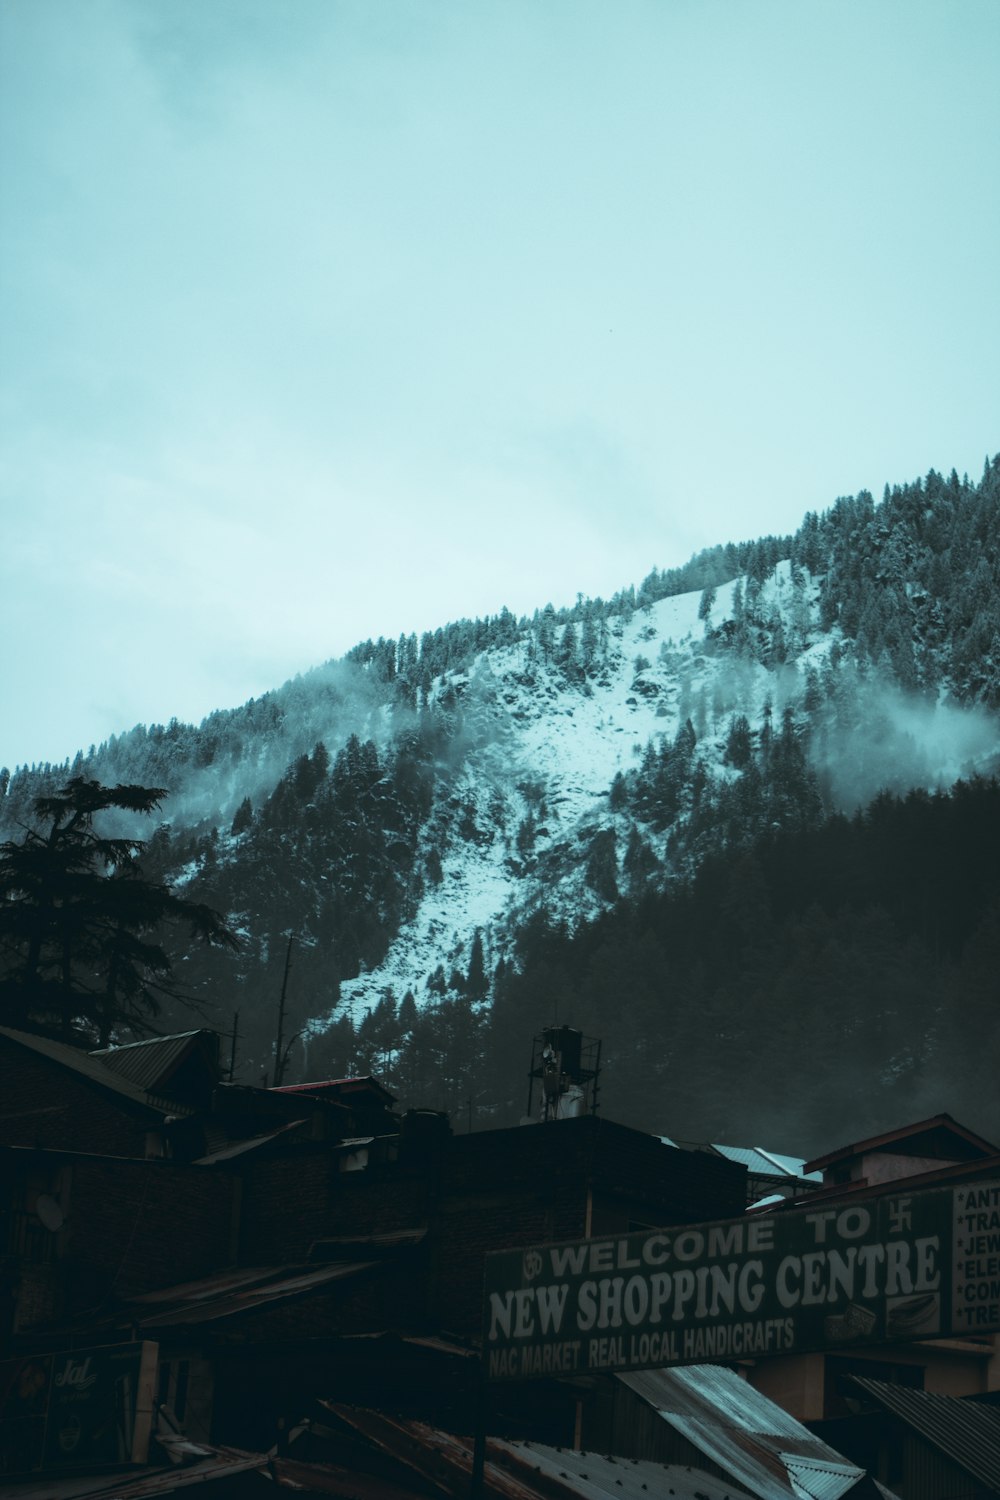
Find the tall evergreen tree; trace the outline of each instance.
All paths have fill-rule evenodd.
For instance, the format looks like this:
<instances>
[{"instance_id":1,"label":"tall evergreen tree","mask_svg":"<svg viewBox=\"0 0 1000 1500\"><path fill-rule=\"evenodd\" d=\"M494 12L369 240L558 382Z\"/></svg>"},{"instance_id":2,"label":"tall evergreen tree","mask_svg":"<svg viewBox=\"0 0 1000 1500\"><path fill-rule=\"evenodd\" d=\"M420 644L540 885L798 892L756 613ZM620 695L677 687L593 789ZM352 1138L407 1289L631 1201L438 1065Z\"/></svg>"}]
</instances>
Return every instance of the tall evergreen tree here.
<instances>
[{"instance_id":1,"label":"tall evergreen tree","mask_svg":"<svg viewBox=\"0 0 1000 1500\"><path fill-rule=\"evenodd\" d=\"M106 1044L118 1028L147 1031L165 993L171 993L171 961L158 936L165 923L182 923L200 940L234 948L237 942L220 916L208 906L176 896L166 885L144 878L138 862L144 842L130 837L110 837L95 828L95 818L113 811L145 815L157 809L166 793L162 788L120 784L112 788L78 776L54 794L37 798L33 809L44 830L29 829L22 840L0 844L0 1012L8 1024L89 1044Z\"/></svg>"}]
</instances>

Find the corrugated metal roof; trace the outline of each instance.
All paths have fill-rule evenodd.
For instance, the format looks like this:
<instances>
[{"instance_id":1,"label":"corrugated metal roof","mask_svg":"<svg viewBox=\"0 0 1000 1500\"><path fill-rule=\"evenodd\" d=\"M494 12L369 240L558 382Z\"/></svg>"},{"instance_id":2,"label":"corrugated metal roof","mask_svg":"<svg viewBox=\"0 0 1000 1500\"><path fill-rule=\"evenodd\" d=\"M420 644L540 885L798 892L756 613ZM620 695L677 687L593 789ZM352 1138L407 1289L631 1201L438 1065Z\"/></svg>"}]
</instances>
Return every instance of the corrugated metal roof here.
<instances>
[{"instance_id":1,"label":"corrugated metal roof","mask_svg":"<svg viewBox=\"0 0 1000 1500\"><path fill-rule=\"evenodd\" d=\"M249 1139L232 1142L197 1159L193 1165L211 1165L238 1157L263 1148L285 1134L307 1123L303 1120L294 1120L282 1125L267 1133Z\"/></svg>"},{"instance_id":2,"label":"corrugated metal roof","mask_svg":"<svg viewBox=\"0 0 1000 1500\"><path fill-rule=\"evenodd\" d=\"M128 1079L141 1088L155 1092L180 1061L197 1046L195 1039L202 1035L201 1029L185 1033L151 1039L95 1051L90 1054L118 1075Z\"/></svg>"},{"instance_id":3,"label":"corrugated metal roof","mask_svg":"<svg viewBox=\"0 0 1000 1500\"><path fill-rule=\"evenodd\" d=\"M61 1065L94 1083L113 1092L125 1100L161 1115L167 1112L182 1114L188 1112L185 1107L177 1103L158 1100L132 1081L108 1068L102 1060L82 1050L42 1037L0 1026L0 1034Z\"/></svg>"},{"instance_id":4,"label":"corrugated metal roof","mask_svg":"<svg viewBox=\"0 0 1000 1500\"><path fill-rule=\"evenodd\" d=\"M616 1379L630 1388L671 1426L728 1475L760 1500L836 1500L866 1476L864 1470L849 1462L729 1368L711 1365L694 1366L619 1374Z\"/></svg>"},{"instance_id":5,"label":"corrugated metal roof","mask_svg":"<svg viewBox=\"0 0 1000 1500\"><path fill-rule=\"evenodd\" d=\"M149 1497L167 1496L180 1490L232 1477L240 1473L265 1469L268 1463L268 1456L231 1448L202 1444L206 1458L182 1467L156 1468L65 1478L50 1476L12 1484L4 1483L4 1500L145 1500Z\"/></svg>"},{"instance_id":6,"label":"corrugated metal roof","mask_svg":"<svg viewBox=\"0 0 1000 1500\"><path fill-rule=\"evenodd\" d=\"M791 1481L811 1500L837 1500L855 1486L857 1475L850 1475L844 1471L855 1467L845 1461L835 1464L824 1463L781 1454Z\"/></svg>"},{"instance_id":7,"label":"corrugated metal roof","mask_svg":"<svg viewBox=\"0 0 1000 1500\"><path fill-rule=\"evenodd\" d=\"M354 1277L371 1269L377 1262L368 1260L315 1266L275 1268L251 1273L244 1271L230 1273L230 1278L212 1278L214 1287L196 1283L135 1299L129 1306L139 1327L144 1328L208 1323L252 1312L275 1303L308 1294L334 1281ZM140 1308L144 1306L150 1310L143 1316Z\"/></svg>"},{"instance_id":8,"label":"corrugated metal roof","mask_svg":"<svg viewBox=\"0 0 1000 1500\"><path fill-rule=\"evenodd\" d=\"M560 1449L529 1442L510 1442L490 1438L487 1450L494 1466L511 1468L530 1487L533 1474L545 1483L544 1494L555 1484L586 1500L605 1500L609 1495L621 1500L645 1500L672 1495L678 1500L728 1500L736 1494L742 1497L746 1492L736 1490L730 1482L716 1479L703 1470L684 1465L664 1465L645 1460L618 1458L590 1452Z\"/></svg>"},{"instance_id":9,"label":"corrugated metal roof","mask_svg":"<svg viewBox=\"0 0 1000 1500\"><path fill-rule=\"evenodd\" d=\"M267 1092L283 1094L301 1093L306 1094L322 1094L325 1090L347 1095L354 1093L372 1093L381 1096L390 1103L395 1102L396 1096L377 1079L371 1075L360 1075L345 1078L322 1080L292 1085L282 1085L270 1088Z\"/></svg>"},{"instance_id":10,"label":"corrugated metal roof","mask_svg":"<svg viewBox=\"0 0 1000 1500\"><path fill-rule=\"evenodd\" d=\"M757 1147L741 1147L712 1143L711 1149L726 1158L746 1166L753 1175L782 1179L787 1178L821 1181L821 1173L805 1173L805 1159L782 1155Z\"/></svg>"},{"instance_id":11,"label":"corrugated metal roof","mask_svg":"<svg viewBox=\"0 0 1000 1500\"><path fill-rule=\"evenodd\" d=\"M233 1268L209 1277L152 1291L124 1300L114 1311L99 1318L81 1318L65 1328L77 1338L82 1331L106 1330L127 1327L150 1331L161 1328L208 1324L252 1312L275 1303L308 1295L334 1282L358 1276L376 1267L380 1261L355 1257L352 1261L343 1261L333 1264Z\"/></svg>"},{"instance_id":12,"label":"corrugated metal roof","mask_svg":"<svg viewBox=\"0 0 1000 1500\"><path fill-rule=\"evenodd\" d=\"M678 1149L713 1154L747 1167L754 1175L782 1179L788 1178L820 1182L822 1178L820 1172L807 1172L804 1158L776 1152L758 1146L750 1147L733 1146L720 1143L700 1143L676 1140L662 1135L658 1137L662 1144Z\"/></svg>"},{"instance_id":13,"label":"corrugated metal roof","mask_svg":"<svg viewBox=\"0 0 1000 1500\"><path fill-rule=\"evenodd\" d=\"M984 1402L907 1388L865 1377L851 1376L851 1380L884 1408L898 1417L932 1446L964 1468L971 1477L1000 1493L1000 1409Z\"/></svg>"},{"instance_id":14,"label":"corrugated metal roof","mask_svg":"<svg viewBox=\"0 0 1000 1500\"><path fill-rule=\"evenodd\" d=\"M642 1500L674 1494L675 1500L743 1500L748 1491L710 1476L705 1470L681 1465L666 1465L486 1437L484 1492L508 1500ZM391 1417L375 1412L324 1401L325 1406L351 1428L443 1492L467 1500L473 1462L473 1439L454 1435L417 1421Z\"/></svg>"},{"instance_id":15,"label":"corrugated metal roof","mask_svg":"<svg viewBox=\"0 0 1000 1500\"><path fill-rule=\"evenodd\" d=\"M792 1176L818 1182L822 1180L822 1174L817 1171L807 1172L805 1159L771 1151L759 1146L755 1148L764 1158L772 1161L785 1172Z\"/></svg>"},{"instance_id":16,"label":"corrugated metal roof","mask_svg":"<svg viewBox=\"0 0 1000 1500\"><path fill-rule=\"evenodd\" d=\"M304 1495L333 1495L345 1500L426 1500L426 1488L423 1484L407 1487L378 1474L361 1472L354 1465L350 1468L283 1457L274 1457L269 1466L269 1477L278 1488L290 1489Z\"/></svg>"}]
</instances>

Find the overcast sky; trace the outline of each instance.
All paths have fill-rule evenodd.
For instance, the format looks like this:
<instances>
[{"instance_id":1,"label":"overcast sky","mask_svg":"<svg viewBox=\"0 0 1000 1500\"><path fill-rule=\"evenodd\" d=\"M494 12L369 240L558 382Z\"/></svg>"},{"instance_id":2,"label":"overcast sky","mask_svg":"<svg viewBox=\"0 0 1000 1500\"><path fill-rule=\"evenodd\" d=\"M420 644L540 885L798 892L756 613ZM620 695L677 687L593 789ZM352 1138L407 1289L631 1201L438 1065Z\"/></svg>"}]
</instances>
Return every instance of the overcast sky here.
<instances>
[{"instance_id":1,"label":"overcast sky","mask_svg":"<svg viewBox=\"0 0 1000 1500\"><path fill-rule=\"evenodd\" d=\"M709 544L788 529L842 495L954 466L975 478L1000 442L1000 104L1000 4L995 0L425 0L3 0L0 4L0 764L59 759L138 722L194 719L257 695L368 636L425 630L455 618L608 594Z\"/></svg>"}]
</instances>

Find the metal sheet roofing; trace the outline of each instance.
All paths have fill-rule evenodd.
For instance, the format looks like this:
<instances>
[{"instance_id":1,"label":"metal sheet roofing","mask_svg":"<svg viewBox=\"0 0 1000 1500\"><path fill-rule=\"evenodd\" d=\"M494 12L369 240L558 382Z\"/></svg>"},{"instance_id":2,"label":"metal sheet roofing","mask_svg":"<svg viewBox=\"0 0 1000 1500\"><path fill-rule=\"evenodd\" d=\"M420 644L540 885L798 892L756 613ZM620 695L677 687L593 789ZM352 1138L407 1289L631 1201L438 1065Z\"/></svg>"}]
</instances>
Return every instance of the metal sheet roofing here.
<instances>
[{"instance_id":1,"label":"metal sheet roofing","mask_svg":"<svg viewBox=\"0 0 1000 1500\"><path fill-rule=\"evenodd\" d=\"M772 1161L782 1170L792 1176L818 1181L822 1181L822 1175L819 1171L806 1172L806 1162L804 1158L792 1156L782 1153L775 1152L756 1146L755 1150L766 1159Z\"/></svg>"},{"instance_id":2,"label":"metal sheet roofing","mask_svg":"<svg viewBox=\"0 0 1000 1500\"><path fill-rule=\"evenodd\" d=\"M91 1056L96 1058L106 1067L144 1089L155 1091L166 1079L180 1061L197 1046L195 1039L203 1034L199 1029L185 1033L155 1038L91 1052Z\"/></svg>"},{"instance_id":3,"label":"metal sheet roofing","mask_svg":"<svg viewBox=\"0 0 1000 1500\"><path fill-rule=\"evenodd\" d=\"M671 1496L676 1500L744 1500L748 1492L699 1468L603 1456L595 1453L554 1448L541 1444L486 1437L484 1490L502 1500L639 1500ZM473 1461L473 1439L454 1435L417 1421L389 1417L377 1412L326 1402L322 1403L351 1428L443 1492L464 1500L468 1493Z\"/></svg>"},{"instance_id":4,"label":"metal sheet roofing","mask_svg":"<svg viewBox=\"0 0 1000 1500\"><path fill-rule=\"evenodd\" d=\"M244 1269L196 1283L144 1295L128 1303L132 1319L142 1328L209 1323L251 1312L278 1302L309 1294L335 1281L354 1277L371 1269L378 1262L360 1260L318 1266L271 1268L253 1271Z\"/></svg>"},{"instance_id":5,"label":"metal sheet roofing","mask_svg":"<svg viewBox=\"0 0 1000 1500\"><path fill-rule=\"evenodd\" d=\"M805 1171L806 1163L804 1158L771 1151L759 1146L749 1147L735 1146L719 1143L696 1143L676 1140L666 1136L658 1136L661 1143L679 1149L699 1151L709 1154L713 1154L747 1167L756 1176L763 1176L783 1180L789 1178L820 1182L822 1173Z\"/></svg>"},{"instance_id":6,"label":"metal sheet roofing","mask_svg":"<svg viewBox=\"0 0 1000 1500\"><path fill-rule=\"evenodd\" d=\"M305 1120L293 1120L281 1125L269 1132L247 1139L232 1142L197 1159L195 1165L211 1165L226 1161L262 1149L281 1137L305 1124Z\"/></svg>"},{"instance_id":7,"label":"metal sheet roofing","mask_svg":"<svg viewBox=\"0 0 1000 1500\"><path fill-rule=\"evenodd\" d=\"M0 1035L65 1067L91 1082L118 1095L122 1099L161 1115L167 1112L178 1114L189 1113L185 1106L178 1103L159 1100L133 1081L108 1068L103 1060L77 1048L46 1038L0 1026Z\"/></svg>"},{"instance_id":8,"label":"metal sheet roofing","mask_svg":"<svg viewBox=\"0 0 1000 1500\"><path fill-rule=\"evenodd\" d=\"M152 1291L125 1300L115 1309L98 1317L86 1316L66 1325L65 1331L77 1337L83 1332L124 1328L146 1330L151 1335L160 1328L205 1325L251 1313L282 1301L308 1296L339 1281L349 1280L373 1270L381 1261L357 1257L332 1264L232 1268L209 1277Z\"/></svg>"},{"instance_id":9,"label":"metal sheet roofing","mask_svg":"<svg viewBox=\"0 0 1000 1500\"><path fill-rule=\"evenodd\" d=\"M673 1496L677 1500L730 1500L747 1492L735 1489L733 1483L712 1477L704 1470L685 1465L665 1465L647 1461L600 1455L592 1452L559 1449L532 1442L511 1442L491 1438L488 1442L488 1454L495 1468L510 1468L530 1487L533 1474L545 1484L544 1492L549 1494L554 1484L585 1500L605 1500L609 1495L621 1500L650 1500L650 1496L659 1497Z\"/></svg>"},{"instance_id":10,"label":"metal sheet roofing","mask_svg":"<svg viewBox=\"0 0 1000 1500\"><path fill-rule=\"evenodd\" d=\"M740 1485L761 1500L837 1500L865 1478L865 1471L848 1461L730 1369L721 1366L703 1365L616 1375L616 1379L630 1388L676 1431Z\"/></svg>"},{"instance_id":11,"label":"metal sheet roofing","mask_svg":"<svg viewBox=\"0 0 1000 1500\"><path fill-rule=\"evenodd\" d=\"M946 1396L853 1375L852 1380L881 1406L898 1417L930 1445L965 1469L971 1477L1000 1494L1000 1408L974 1399Z\"/></svg>"},{"instance_id":12,"label":"metal sheet roofing","mask_svg":"<svg viewBox=\"0 0 1000 1500\"><path fill-rule=\"evenodd\" d=\"M283 1085L272 1087L268 1092L282 1094L321 1094L328 1091L347 1096L354 1094L373 1094L390 1103L395 1102L396 1097L377 1079L370 1074L343 1078L322 1080L291 1085Z\"/></svg>"},{"instance_id":13,"label":"metal sheet roofing","mask_svg":"<svg viewBox=\"0 0 1000 1500\"><path fill-rule=\"evenodd\" d=\"M356 1467L347 1468L331 1464L302 1461L294 1458L274 1457L269 1466L269 1477L275 1486L295 1491L303 1495L332 1495L344 1500L419 1500L425 1500L426 1492L424 1487L407 1487L377 1474L360 1472Z\"/></svg>"},{"instance_id":14,"label":"metal sheet roofing","mask_svg":"<svg viewBox=\"0 0 1000 1500\"><path fill-rule=\"evenodd\" d=\"M821 1173L805 1173L805 1158L798 1158L771 1152L759 1147L737 1147L713 1142L711 1149L725 1158L746 1166L753 1175L782 1179L789 1178L821 1181Z\"/></svg>"},{"instance_id":15,"label":"metal sheet roofing","mask_svg":"<svg viewBox=\"0 0 1000 1500\"><path fill-rule=\"evenodd\" d=\"M64 1478L49 1476L4 1485L4 1500L148 1500L152 1497L168 1496L180 1490L234 1477L238 1474L267 1468L268 1456L236 1449L202 1444L205 1458L182 1467L155 1468Z\"/></svg>"}]
</instances>

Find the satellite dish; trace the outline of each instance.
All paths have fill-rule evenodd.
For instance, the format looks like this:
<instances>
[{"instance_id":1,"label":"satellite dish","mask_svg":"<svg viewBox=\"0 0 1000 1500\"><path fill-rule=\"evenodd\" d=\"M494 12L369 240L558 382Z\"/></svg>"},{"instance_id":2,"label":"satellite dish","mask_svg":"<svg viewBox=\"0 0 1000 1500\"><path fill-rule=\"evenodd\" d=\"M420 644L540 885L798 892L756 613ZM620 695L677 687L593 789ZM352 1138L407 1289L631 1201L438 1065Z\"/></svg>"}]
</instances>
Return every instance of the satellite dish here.
<instances>
[{"instance_id":1,"label":"satellite dish","mask_svg":"<svg viewBox=\"0 0 1000 1500\"><path fill-rule=\"evenodd\" d=\"M43 1194L37 1197L35 1211L38 1218L44 1227L53 1232L58 1231L64 1224L64 1214L58 1202L51 1195Z\"/></svg>"}]
</instances>

